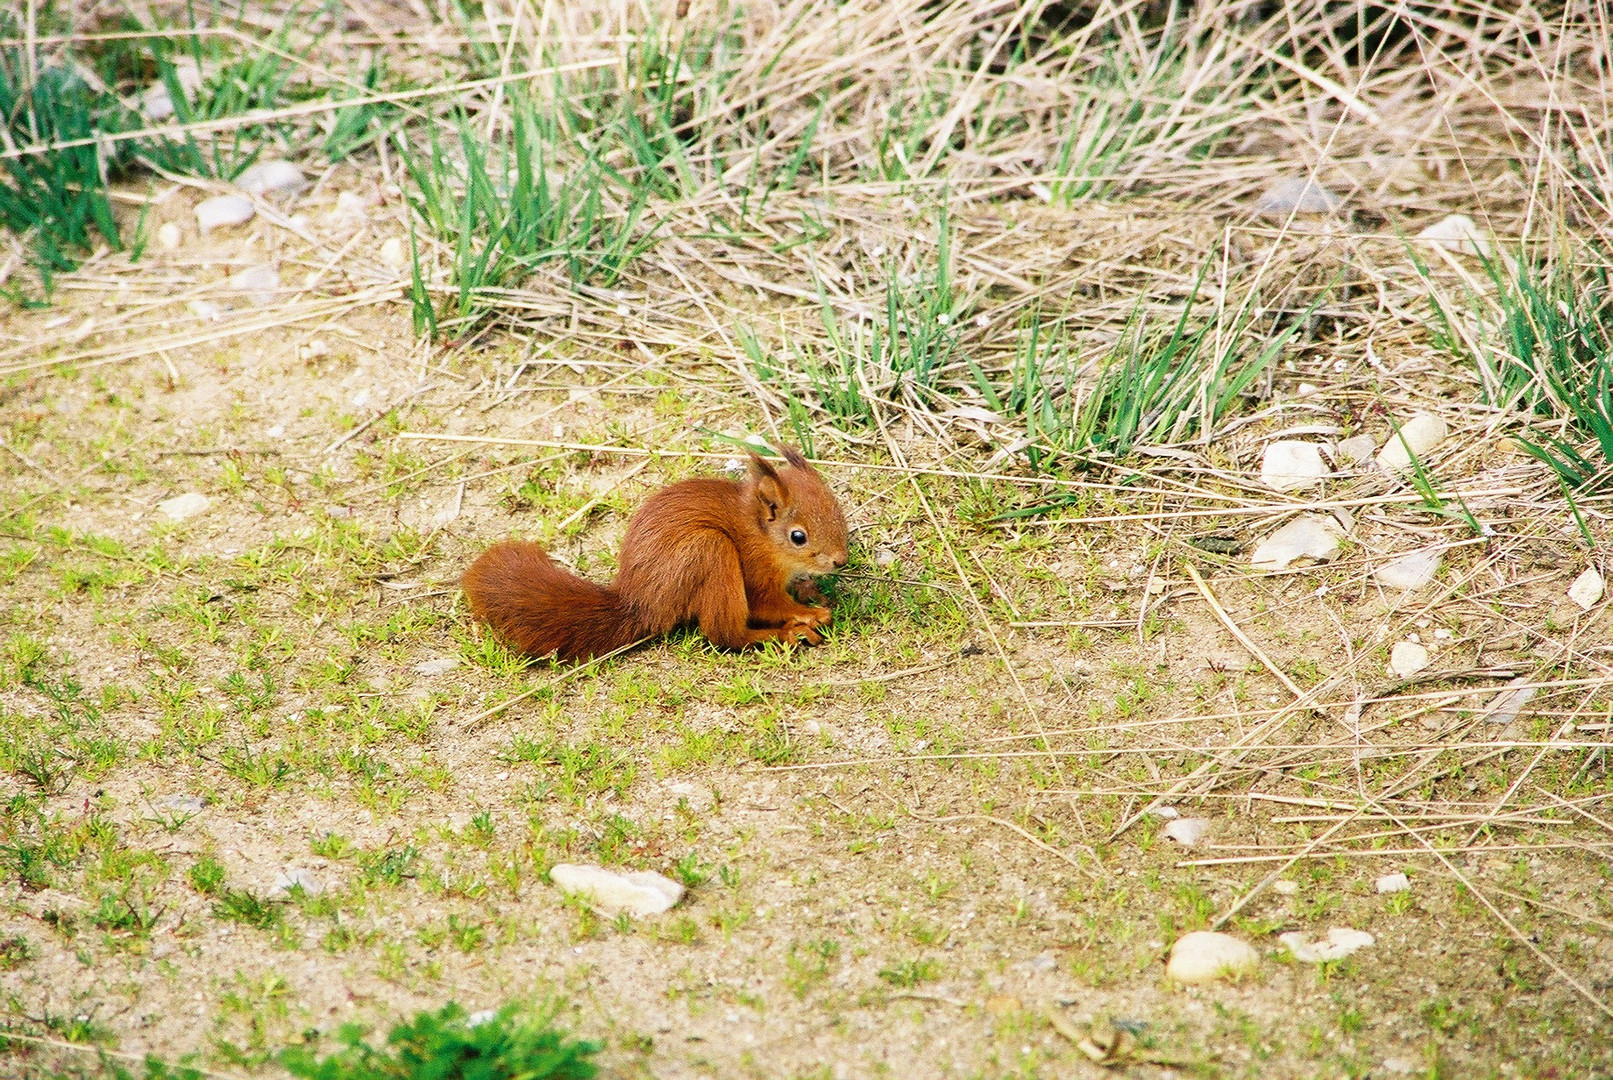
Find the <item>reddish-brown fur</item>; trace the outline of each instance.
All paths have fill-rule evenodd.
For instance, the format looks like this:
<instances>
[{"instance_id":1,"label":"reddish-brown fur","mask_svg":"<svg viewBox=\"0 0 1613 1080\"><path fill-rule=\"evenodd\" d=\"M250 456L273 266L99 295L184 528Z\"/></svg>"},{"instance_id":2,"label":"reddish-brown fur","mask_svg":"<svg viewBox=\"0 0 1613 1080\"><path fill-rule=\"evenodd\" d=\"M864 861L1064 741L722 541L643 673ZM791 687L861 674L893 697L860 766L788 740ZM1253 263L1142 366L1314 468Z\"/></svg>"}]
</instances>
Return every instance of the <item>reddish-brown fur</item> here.
<instances>
[{"instance_id":1,"label":"reddish-brown fur","mask_svg":"<svg viewBox=\"0 0 1613 1080\"><path fill-rule=\"evenodd\" d=\"M739 648L770 640L820 642L819 629L831 620L828 607L801 603L789 591L792 582L802 598L822 601L810 577L835 572L847 563L847 531L841 507L817 473L795 449L782 450L788 464L777 469L753 455L747 480L693 479L659 490L646 500L628 523L615 580L603 587L559 568L538 544L511 540L490 546L465 572L462 582L473 615L486 622L500 639L525 654L571 660L602 655L684 624L697 624L704 635L720 647Z\"/></svg>"}]
</instances>

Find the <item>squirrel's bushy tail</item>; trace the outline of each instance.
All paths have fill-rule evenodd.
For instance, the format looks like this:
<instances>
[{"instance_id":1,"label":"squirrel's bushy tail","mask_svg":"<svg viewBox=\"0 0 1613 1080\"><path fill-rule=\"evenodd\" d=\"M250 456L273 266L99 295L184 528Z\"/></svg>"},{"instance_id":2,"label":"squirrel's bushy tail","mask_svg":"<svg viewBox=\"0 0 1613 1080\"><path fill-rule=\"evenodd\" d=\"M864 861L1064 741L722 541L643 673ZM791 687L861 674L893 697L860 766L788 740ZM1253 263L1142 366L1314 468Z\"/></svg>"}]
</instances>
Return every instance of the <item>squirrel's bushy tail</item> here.
<instances>
[{"instance_id":1,"label":"squirrel's bushy tail","mask_svg":"<svg viewBox=\"0 0 1613 1080\"><path fill-rule=\"evenodd\" d=\"M514 649L534 657L553 656L566 661L601 656L632 643L646 634L632 610L616 590L585 580L556 565L539 544L511 540L489 547L465 572L461 581L473 615L487 623L498 637Z\"/></svg>"}]
</instances>

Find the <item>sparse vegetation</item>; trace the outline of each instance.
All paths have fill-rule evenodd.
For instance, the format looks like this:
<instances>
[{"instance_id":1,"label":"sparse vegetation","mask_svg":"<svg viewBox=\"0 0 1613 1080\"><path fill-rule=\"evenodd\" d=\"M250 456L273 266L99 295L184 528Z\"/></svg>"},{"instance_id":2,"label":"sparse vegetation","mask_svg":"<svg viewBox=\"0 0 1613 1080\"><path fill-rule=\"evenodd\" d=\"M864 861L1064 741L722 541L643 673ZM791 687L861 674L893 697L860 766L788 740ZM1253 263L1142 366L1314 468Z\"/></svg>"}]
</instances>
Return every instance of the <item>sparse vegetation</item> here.
<instances>
[{"instance_id":1,"label":"sparse vegetation","mask_svg":"<svg viewBox=\"0 0 1613 1080\"><path fill-rule=\"evenodd\" d=\"M70 2L0 13L0 681L1 1073L26 1077L763 1075L872 1077L908 1059L938 1076L1049 1078L1091 1066L1190 1066L1214 1075L1590 1075L1608 1041L1608 597L1568 587L1609 567L1613 436L1606 13L1598 7L1211 1L1120 5L876 3L293 6L249 0L226 10ZM603 581L627 517L657 485L723 469L750 436L795 442L824 464L857 533L823 646L723 654L694 631L579 668L527 662L468 621L455 584L481 546L514 532ZM664 873L688 893L662 917L611 916L551 888L559 862ZM1181 933L1217 928L1251 941L1267 959L1238 986L1168 987L1159 962ZM193 209L270 161L295 162L302 184L251 193L252 221L201 233ZM1283 524L1309 516L1342 530L1336 558L1266 571L1250 555ZM1277 935L1368 929L1375 945L1313 967L1289 958ZM1312 443L1323 476L1279 491L1261 466L1275 441ZM1419 411L1447 431L1397 470L1365 465ZM1439 556L1430 580L1404 591L1379 571L1414 550ZM1211 823L1192 848L1166 811ZM1412 890L1378 895L1376 878L1399 870ZM1395 646L1427 666L1391 672Z\"/></svg>"}]
</instances>

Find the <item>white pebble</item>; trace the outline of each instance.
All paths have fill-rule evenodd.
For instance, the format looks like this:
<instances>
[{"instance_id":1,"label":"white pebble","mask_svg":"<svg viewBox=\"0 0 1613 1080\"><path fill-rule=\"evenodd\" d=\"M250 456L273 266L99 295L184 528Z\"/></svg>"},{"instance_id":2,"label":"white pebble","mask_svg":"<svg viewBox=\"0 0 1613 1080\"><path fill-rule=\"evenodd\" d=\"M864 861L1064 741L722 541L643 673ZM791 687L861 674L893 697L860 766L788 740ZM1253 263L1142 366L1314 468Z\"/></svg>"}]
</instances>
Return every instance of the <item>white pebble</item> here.
<instances>
[{"instance_id":1,"label":"white pebble","mask_svg":"<svg viewBox=\"0 0 1613 1080\"><path fill-rule=\"evenodd\" d=\"M215 228L239 225L251 220L256 212L250 200L240 195L219 195L204 200L196 206L194 212L201 231L205 233Z\"/></svg>"},{"instance_id":2,"label":"white pebble","mask_svg":"<svg viewBox=\"0 0 1613 1080\"><path fill-rule=\"evenodd\" d=\"M1377 448L1375 440L1370 435L1360 434L1340 441L1336 448L1339 455L1345 462L1352 464L1361 464L1370 459Z\"/></svg>"},{"instance_id":3,"label":"white pebble","mask_svg":"<svg viewBox=\"0 0 1613 1080\"><path fill-rule=\"evenodd\" d=\"M178 225L172 222L164 222L156 231L156 239L159 246L164 249L169 250L177 249L182 241L182 234Z\"/></svg>"},{"instance_id":4,"label":"white pebble","mask_svg":"<svg viewBox=\"0 0 1613 1080\"><path fill-rule=\"evenodd\" d=\"M1377 567L1373 572L1374 577L1386 588L1410 591L1423 587L1433 580L1441 562L1441 557L1437 550L1426 549L1399 556Z\"/></svg>"},{"instance_id":5,"label":"white pebble","mask_svg":"<svg viewBox=\"0 0 1613 1080\"><path fill-rule=\"evenodd\" d=\"M1403 678L1413 675L1429 666L1430 658L1427 648L1417 642L1403 641L1395 644L1392 649L1389 664L1390 669L1394 674Z\"/></svg>"},{"instance_id":6,"label":"white pebble","mask_svg":"<svg viewBox=\"0 0 1613 1080\"><path fill-rule=\"evenodd\" d=\"M1491 244L1479 231L1473 219L1464 214L1450 214L1420 231L1415 238L1430 246L1437 247L1455 253L1489 256L1491 252Z\"/></svg>"},{"instance_id":7,"label":"white pebble","mask_svg":"<svg viewBox=\"0 0 1613 1080\"><path fill-rule=\"evenodd\" d=\"M1601 574L1593 567L1589 567L1574 580L1567 593L1568 598L1583 610L1588 611L1600 601L1605 591L1605 582Z\"/></svg>"},{"instance_id":8,"label":"white pebble","mask_svg":"<svg viewBox=\"0 0 1613 1080\"><path fill-rule=\"evenodd\" d=\"M304 175L296 165L287 161L278 159L255 163L236 177L235 185L248 194L259 195L277 194L296 190L305 183Z\"/></svg>"},{"instance_id":9,"label":"white pebble","mask_svg":"<svg viewBox=\"0 0 1613 1080\"><path fill-rule=\"evenodd\" d=\"M266 305L274 301L280 287L280 277L278 269L272 264L264 263L246 267L230 275L226 282L232 290L245 294L253 304Z\"/></svg>"},{"instance_id":10,"label":"white pebble","mask_svg":"<svg viewBox=\"0 0 1613 1080\"><path fill-rule=\"evenodd\" d=\"M383 265L394 271L400 271L408 265L409 255L401 239L397 237L390 237L380 245L378 256Z\"/></svg>"},{"instance_id":11,"label":"white pebble","mask_svg":"<svg viewBox=\"0 0 1613 1080\"><path fill-rule=\"evenodd\" d=\"M1342 529L1332 518L1314 514L1303 514L1288 523L1256 547L1251 556L1251 564L1260 569L1281 570L1300 558L1328 561L1339 553Z\"/></svg>"},{"instance_id":12,"label":"white pebble","mask_svg":"<svg viewBox=\"0 0 1613 1080\"><path fill-rule=\"evenodd\" d=\"M1298 888L1297 882L1286 879L1280 879L1272 883L1272 888L1275 893L1285 896L1292 896L1297 894Z\"/></svg>"},{"instance_id":13,"label":"white pebble","mask_svg":"<svg viewBox=\"0 0 1613 1080\"><path fill-rule=\"evenodd\" d=\"M1303 933L1291 932L1280 935L1278 940L1287 947L1296 960L1308 963L1319 963L1343 959L1361 948L1375 944L1375 939L1370 933L1344 928L1329 929L1325 941L1310 941Z\"/></svg>"},{"instance_id":14,"label":"white pebble","mask_svg":"<svg viewBox=\"0 0 1613 1080\"><path fill-rule=\"evenodd\" d=\"M1418 412L1400 426L1399 431L1393 434L1377 456L1378 466L1386 471L1401 472L1410 471L1413 457L1426 466L1426 455L1447 437L1448 430L1444 421L1439 417L1427 412Z\"/></svg>"},{"instance_id":15,"label":"white pebble","mask_svg":"<svg viewBox=\"0 0 1613 1080\"><path fill-rule=\"evenodd\" d=\"M563 892L583 898L599 913L608 917L624 911L637 916L662 914L677 904L684 892L683 886L659 874L650 872L617 873L600 867L572 864L557 864L550 872L552 882Z\"/></svg>"},{"instance_id":16,"label":"white pebble","mask_svg":"<svg viewBox=\"0 0 1613 1080\"><path fill-rule=\"evenodd\" d=\"M1269 444L1265 449L1261 470L1261 482L1277 491L1292 491L1314 486L1328 473L1318 445L1298 440L1281 440Z\"/></svg>"},{"instance_id":17,"label":"white pebble","mask_svg":"<svg viewBox=\"0 0 1613 1080\"><path fill-rule=\"evenodd\" d=\"M210 507L210 501L206 496L196 492L188 492L157 503L156 510L171 520L181 521L205 512Z\"/></svg>"},{"instance_id":18,"label":"white pebble","mask_svg":"<svg viewBox=\"0 0 1613 1080\"><path fill-rule=\"evenodd\" d=\"M426 676L435 676L443 674L456 668L459 664L458 659L451 657L442 657L423 662L414 666L414 671Z\"/></svg>"},{"instance_id":19,"label":"white pebble","mask_svg":"<svg viewBox=\"0 0 1613 1080\"><path fill-rule=\"evenodd\" d=\"M1192 984L1206 983L1221 978L1237 979L1253 972L1260 963L1260 953L1246 942L1227 934L1210 931L1197 931L1185 935L1173 945L1166 969L1167 976L1179 983Z\"/></svg>"},{"instance_id":20,"label":"white pebble","mask_svg":"<svg viewBox=\"0 0 1613 1080\"><path fill-rule=\"evenodd\" d=\"M1376 891L1380 894L1390 894L1410 891L1411 885L1408 877L1403 871L1377 877L1376 882Z\"/></svg>"},{"instance_id":21,"label":"white pebble","mask_svg":"<svg viewBox=\"0 0 1613 1080\"><path fill-rule=\"evenodd\" d=\"M1493 709L1485 716L1488 721L1498 724L1507 724L1515 720L1522 711L1539 691L1539 686L1527 685L1528 679L1521 677L1508 684L1508 689L1497 696Z\"/></svg>"},{"instance_id":22,"label":"white pebble","mask_svg":"<svg viewBox=\"0 0 1613 1080\"><path fill-rule=\"evenodd\" d=\"M1277 181L1262 194L1256 204L1256 211L1269 217L1285 216L1291 213L1302 214L1325 214L1336 210L1341 203L1338 197L1311 179L1303 177L1289 177Z\"/></svg>"},{"instance_id":23,"label":"white pebble","mask_svg":"<svg viewBox=\"0 0 1613 1080\"><path fill-rule=\"evenodd\" d=\"M293 867L286 869L277 876L271 888L271 895L288 896L293 888L299 886L307 897L316 897L326 891L326 885L313 872L305 868Z\"/></svg>"},{"instance_id":24,"label":"white pebble","mask_svg":"<svg viewBox=\"0 0 1613 1080\"><path fill-rule=\"evenodd\" d=\"M1185 847L1191 847L1197 844L1206 834L1210 826L1210 820L1203 818L1178 818L1168 822L1162 830L1164 835Z\"/></svg>"}]
</instances>

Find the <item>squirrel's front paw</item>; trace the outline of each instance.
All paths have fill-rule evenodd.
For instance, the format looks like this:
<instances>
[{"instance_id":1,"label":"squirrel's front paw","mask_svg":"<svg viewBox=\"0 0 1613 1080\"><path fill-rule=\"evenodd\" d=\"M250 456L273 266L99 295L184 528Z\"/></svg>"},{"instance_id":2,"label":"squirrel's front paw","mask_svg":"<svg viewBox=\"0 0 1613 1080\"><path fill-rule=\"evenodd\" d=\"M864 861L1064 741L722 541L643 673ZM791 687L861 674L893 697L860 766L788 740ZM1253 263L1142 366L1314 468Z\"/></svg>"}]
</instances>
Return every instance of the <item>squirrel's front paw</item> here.
<instances>
[{"instance_id":1,"label":"squirrel's front paw","mask_svg":"<svg viewBox=\"0 0 1613 1080\"><path fill-rule=\"evenodd\" d=\"M822 643L822 636L815 628L804 623L796 623L786 627L781 633L781 640L791 644L798 644L803 642L810 645L817 645Z\"/></svg>"},{"instance_id":2,"label":"squirrel's front paw","mask_svg":"<svg viewBox=\"0 0 1613 1080\"><path fill-rule=\"evenodd\" d=\"M831 622L832 614L828 607L817 606L807 608L797 614L792 615L787 621L787 625L814 628L825 626Z\"/></svg>"}]
</instances>

